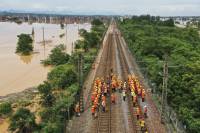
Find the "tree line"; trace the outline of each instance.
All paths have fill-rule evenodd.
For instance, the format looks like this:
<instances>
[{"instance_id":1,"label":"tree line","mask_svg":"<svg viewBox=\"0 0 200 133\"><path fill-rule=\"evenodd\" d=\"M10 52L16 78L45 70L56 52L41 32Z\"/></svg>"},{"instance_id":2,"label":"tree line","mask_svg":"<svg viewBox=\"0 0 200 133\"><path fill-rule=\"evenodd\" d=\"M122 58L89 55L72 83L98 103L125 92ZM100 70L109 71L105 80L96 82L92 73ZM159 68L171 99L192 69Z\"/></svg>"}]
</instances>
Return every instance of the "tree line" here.
<instances>
[{"instance_id":1,"label":"tree line","mask_svg":"<svg viewBox=\"0 0 200 133\"><path fill-rule=\"evenodd\" d=\"M170 106L175 110L179 118L185 126L187 133L198 133L200 130L200 80L200 37L197 29L189 27L185 28L181 28L175 27L172 19L165 21L160 21L159 17L147 15L148 16L135 16L132 18L119 21L119 25L122 32L132 53L136 58L139 63L140 67L144 70L149 81L154 84L157 92L161 95L162 87L163 65L164 55L168 54L169 69L168 94L167 101Z\"/></svg>"}]
</instances>

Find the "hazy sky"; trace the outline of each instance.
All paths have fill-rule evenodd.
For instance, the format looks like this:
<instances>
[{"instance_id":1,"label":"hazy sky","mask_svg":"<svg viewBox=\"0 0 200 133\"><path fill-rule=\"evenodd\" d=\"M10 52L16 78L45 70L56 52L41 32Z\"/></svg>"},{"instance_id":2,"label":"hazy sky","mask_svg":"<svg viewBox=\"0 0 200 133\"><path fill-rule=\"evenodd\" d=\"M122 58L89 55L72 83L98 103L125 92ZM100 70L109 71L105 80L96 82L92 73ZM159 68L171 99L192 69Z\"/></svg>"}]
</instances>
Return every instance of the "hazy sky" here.
<instances>
[{"instance_id":1,"label":"hazy sky","mask_svg":"<svg viewBox=\"0 0 200 133\"><path fill-rule=\"evenodd\" d=\"M67 14L73 14L71 13L80 14L129 14L133 15L148 14L165 16L172 15L183 15L181 16L190 15L200 15L200 0L0 0L0 10L18 10L44 12L44 11L60 13Z\"/></svg>"}]
</instances>

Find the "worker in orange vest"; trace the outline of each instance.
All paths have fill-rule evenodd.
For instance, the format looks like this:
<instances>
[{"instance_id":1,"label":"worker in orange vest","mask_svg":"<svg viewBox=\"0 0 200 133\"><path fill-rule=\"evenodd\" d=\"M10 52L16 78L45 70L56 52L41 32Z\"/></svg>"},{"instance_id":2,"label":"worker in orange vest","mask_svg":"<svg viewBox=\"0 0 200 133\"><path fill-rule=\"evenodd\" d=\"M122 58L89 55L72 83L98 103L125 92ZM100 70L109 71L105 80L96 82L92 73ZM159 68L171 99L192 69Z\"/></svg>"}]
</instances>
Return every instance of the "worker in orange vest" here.
<instances>
[{"instance_id":1,"label":"worker in orange vest","mask_svg":"<svg viewBox=\"0 0 200 133\"><path fill-rule=\"evenodd\" d=\"M138 92L138 96L141 96L141 88L139 86L137 92Z\"/></svg>"},{"instance_id":2,"label":"worker in orange vest","mask_svg":"<svg viewBox=\"0 0 200 133\"><path fill-rule=\"evenodd\" d=\"M94 102L95 98L95 94L93 93L91 97L92 104Z\"/></svg>"},{"instance_id":3,"label":"worker in orange vest","mask_svg":"<svg viewBox=\"0 0 200 133\"><path fill-rule=\"evenodd\" d=\"M133 98L133 106L135 107L137 102L137 98L136 94Z\"/></svg>"},{"instance_id":4,"label":"worker in orange vest","mask_svg":"<svg viewBox=\"0 0 200 133\"><path fill-rule=\"evenodd\" d=\"M143 103L145 100L145 94L146 96L145 91L146 90L142 89L142 95L141 93L142 101Z\"/></svg>"},{"instance_id":5,"label":"worker in orange vest","mask_svg":"<svg viewBox=\"0 0 200 133\"><path fill-rule=\"evenodd\" d=\"M138 106L136 109L137 120L139 120L140 114L140 110Z\"/></svg>"},{"instance_id":6,"label":"worker in orange vest","mask_svg":"<svg viewBox=\"0 0 200 133\"><path fill-rule=\"evenodd\" d=\"M93 104L95 107L95 108L98 107L98 97L96 97Z\"/></svg>"},{"instance_id":7,"label":"worker in orange vest","mask_svg":"<svg viewBox=\"0 0 200 133\"><path fill-rule=\"evenodd\" d=\"M102 101L106 101L106 98L103 94L102 97Z\"/></svg>"},{"instance_id":8,"label":"worker in orange vest","mask_svg":"<svg viewBox=\"0 0 200 133\"><path fill-rule=\"evenodd\" d=\"M122 88L123 83L120 79L118 82L120 83L118 83L119 85L119 92L121 93L123 88L123 86Z\"/></svg>"},{"instance_id":9,"label":"worker in orange vest","mask_svg":"<svg viewBox=\"0 0 200 133\"><path fill-rule=\"evenodd\" d=\"M111 102L115 104L116 98L115 94L113 92L111 95Z\"/></svg>"},{"instance_id":10,"label":"worker in orange vest","mask_svg":"<svg viewBox=\"0 0 200 133\"><path fill-rule=\"evenodd\" d=\"M91 109L92 115L94 118L95 114L95 106L93 105Z\"/></svg>"},{"instance_id":11,"label":"worker in orange vest","mask_svg":"<svg viewBox=\"0 0 200 133\"><path fill-rule=\"evenodd\" d=\"M76 116L78 116L79 118L80 114L80 104L78 102L75 107Z\"/></svg>"}]
</instances>

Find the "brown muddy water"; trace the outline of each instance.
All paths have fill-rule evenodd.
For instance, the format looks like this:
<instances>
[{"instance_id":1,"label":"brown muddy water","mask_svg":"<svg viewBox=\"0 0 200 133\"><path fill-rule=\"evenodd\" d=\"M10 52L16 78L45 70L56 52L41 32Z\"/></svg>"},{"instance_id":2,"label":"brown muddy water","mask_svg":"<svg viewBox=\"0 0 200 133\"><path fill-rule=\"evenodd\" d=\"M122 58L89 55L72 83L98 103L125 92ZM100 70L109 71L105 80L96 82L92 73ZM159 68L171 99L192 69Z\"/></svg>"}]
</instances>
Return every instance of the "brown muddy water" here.
<instances>
[{"instance_id":1,"label":"brown muddy water","mask_svg":"<svg viewBox=\"0 0 200 133\"><path fill-rule=\"evenodd\" d=\"M69 24L63 29L60 28L60 25L52 24L47 24L35 23L31 25L27 23L24 23L19 25L15 23L5 22L0 22L0 96L4 96L9 94L14 93L20 92L28 88L37 86L41 83L46 79L47 75L51 68L49 67L44 67L40 64L40 60L46 59L52 48L56 45L61 44L65 44L67 48L66 52L70 54L72 50L72 42L75 42L79 37L78 33L78 29L84 28L85 29L90 30L91 26L90 24ZM35 32L34 45L34 51L35 53L29 56L20 56L15 53L16 46L17 40L17 35L24 33L31 34L33 27ZM44 26L44 37L47 42L45 46L41 43L43 39L43 33L42 29ZM62 34L66 35L61 38L58 36Z\"/></svg>"}]
</instances>

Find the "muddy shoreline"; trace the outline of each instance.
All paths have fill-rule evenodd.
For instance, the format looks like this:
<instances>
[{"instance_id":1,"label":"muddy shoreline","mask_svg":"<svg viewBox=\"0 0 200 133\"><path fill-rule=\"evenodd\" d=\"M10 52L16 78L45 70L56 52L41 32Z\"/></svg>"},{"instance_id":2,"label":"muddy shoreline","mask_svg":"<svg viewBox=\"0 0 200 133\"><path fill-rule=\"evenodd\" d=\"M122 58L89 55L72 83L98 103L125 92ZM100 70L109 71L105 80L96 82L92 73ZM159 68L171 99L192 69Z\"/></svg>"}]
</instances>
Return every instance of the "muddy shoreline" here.
<instances>
[{"instance_id":1,"label":"muddy shoreline","mask_svg":"<svg viewBox=\"0 0 200 133\"><path fill-rule=\"evenodd\" d=\"M0 96L0 102L15 102L19 100L25 100L32 99L35 93L36 94L38 92L37 89L37 87L31 87L29 88L28 88L23 91L15 93L12 93L4 96Z\"/></svg>"}]
</instances>

